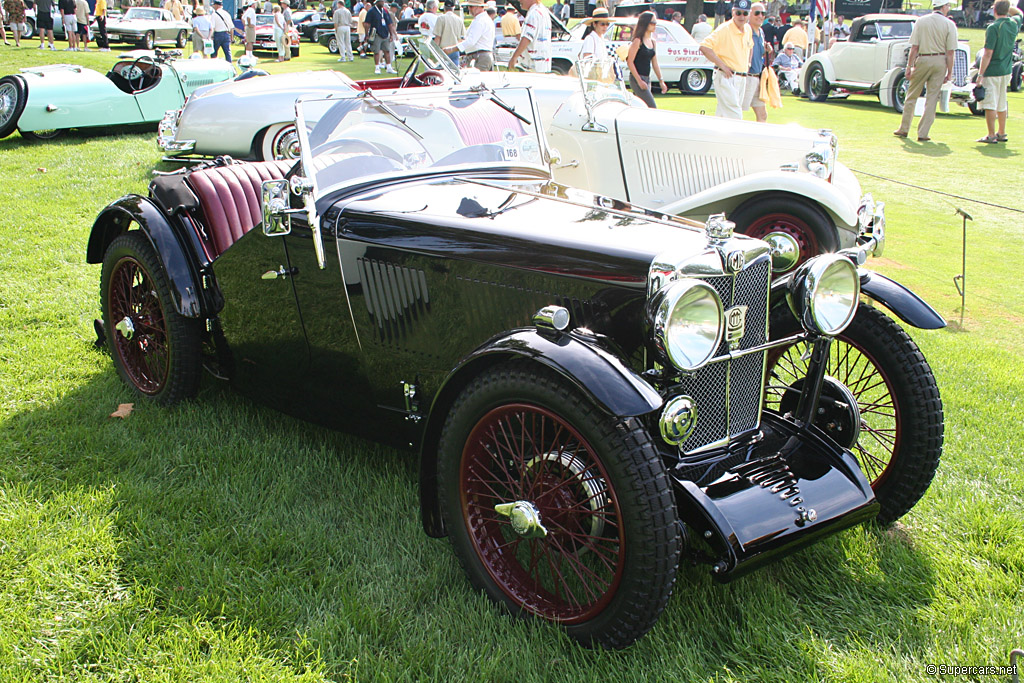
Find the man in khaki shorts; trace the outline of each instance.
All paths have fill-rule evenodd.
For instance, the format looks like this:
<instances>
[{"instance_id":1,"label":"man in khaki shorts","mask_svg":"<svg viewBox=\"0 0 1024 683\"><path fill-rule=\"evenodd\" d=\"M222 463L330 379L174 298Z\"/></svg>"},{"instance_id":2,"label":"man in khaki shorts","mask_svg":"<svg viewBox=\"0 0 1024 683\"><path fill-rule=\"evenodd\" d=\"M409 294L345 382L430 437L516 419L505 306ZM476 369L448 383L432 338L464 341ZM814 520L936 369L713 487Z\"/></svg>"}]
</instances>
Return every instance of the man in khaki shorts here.
<instances>
[{"instance_id":1,"label":"man in khaki shorts","mask_svg":"<svg viewBox=\"0 0 1024 683\"><path fill-rule=\"evenodd\" d=\"M1010 6L1009 0L996 0L993 9L996 20L986 30L985 46L977 80L978 85L983 85L986 92L982 105L985 112L988 135L977 141L984 143L1007 142L1006 127L1008 107L1006 94L1012 68L1014 44L1022 23L1022 12L1016 7ZM998 118L998 132L995 130Z\"/></svg>"},{"instance_id":2,"label":"man in khaki shorts","mask_svg":"<svg viewBox=\"0 0 1024 683\"><path fill-rule=\"evenodd\" d=\"M916 20L910 39L911 46L905 75L909 82L900 126L893 134L901 139L907 137L915 112L917 101L923 89L927 89L925 110L918 124L917 137L919 142L929 141L930 128L933 123L942 85L952 79L954 54L957 43L957 28L949 18L950 0L933 0L933 12Z\"/></svg>"}]
</instances>

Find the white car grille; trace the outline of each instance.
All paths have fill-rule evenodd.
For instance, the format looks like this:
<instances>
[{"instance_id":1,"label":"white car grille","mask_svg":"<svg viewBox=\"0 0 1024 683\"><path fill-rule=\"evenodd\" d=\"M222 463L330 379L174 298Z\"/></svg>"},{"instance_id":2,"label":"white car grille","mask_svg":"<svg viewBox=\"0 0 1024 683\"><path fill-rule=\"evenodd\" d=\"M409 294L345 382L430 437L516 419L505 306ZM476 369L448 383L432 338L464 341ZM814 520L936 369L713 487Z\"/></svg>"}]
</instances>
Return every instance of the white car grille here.
<instances>
[{"instance_id":1,"label":"white car grille","mask_svg":"<svg viewBox=\"0 0 1024 683\"><path fill-rule=\"evenodd\" d=\"M639 194L648 195L664 194L668 196L683 197L692 195L711 187L745 175L743 160L738 158L682 154L655 150L637 149L635 163L639 184Z\"/></svg>"}]
</instances>

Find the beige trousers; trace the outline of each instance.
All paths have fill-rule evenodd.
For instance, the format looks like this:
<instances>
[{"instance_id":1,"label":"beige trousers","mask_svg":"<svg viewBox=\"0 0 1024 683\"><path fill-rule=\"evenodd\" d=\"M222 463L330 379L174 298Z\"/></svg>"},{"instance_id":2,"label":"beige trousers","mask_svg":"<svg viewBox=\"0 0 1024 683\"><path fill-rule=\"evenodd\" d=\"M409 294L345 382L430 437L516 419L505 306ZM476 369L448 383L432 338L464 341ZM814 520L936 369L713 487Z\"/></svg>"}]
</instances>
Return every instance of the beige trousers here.
<instances>
[{"instance_id":1,"label":"beige trousers","mask_svg":"<svg viewBox=\"0 0 1024 683\"><path fill-rule=\"evenodd\" d=\"M936 108L939 100L941 87L944 81L946 72L946 58L944 54L934 56L919 56L910 80L904 106L904 110L899 130L904 133L908 133L914 116L917 101L921 94L922 90L927 89L925 110L918 124L917 133L918 138L927 138L935 117Z\"/></svg>"}]
</instances>

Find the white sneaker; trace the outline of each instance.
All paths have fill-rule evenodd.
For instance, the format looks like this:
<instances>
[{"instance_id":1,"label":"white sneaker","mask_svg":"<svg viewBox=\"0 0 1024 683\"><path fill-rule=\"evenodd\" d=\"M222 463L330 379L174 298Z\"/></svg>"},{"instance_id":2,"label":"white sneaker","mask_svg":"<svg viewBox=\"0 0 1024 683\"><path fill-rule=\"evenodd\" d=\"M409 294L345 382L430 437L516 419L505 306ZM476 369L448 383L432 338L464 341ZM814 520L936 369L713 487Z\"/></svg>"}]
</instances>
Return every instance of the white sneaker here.
<instances>
[{"instance_id":1,"label":"white sneaker","mask_svg":"<svg viewBox=\"0 0 1024 683\"><path fill-rule=\"evenodd\" d=\"M111 50L108 48L100 48L99 51L102 52L108 52Z\"/></svg>"},{"instance_id":2,"label":"white sneaker","mask_svg":"<svg viewBox=\"0 0 1024 683\"><path fill-rule=\"evenodd\" d=\"M57 51L57 49L53 43L50 43L48 47L50 51Z\"/></svg>"},{"instance_id":3,"label":"white sneaker","mask_svg":"<svg viewBox=\"0 0 1024 683\"><path fill-rule=\"evenodd\" d=\"M381 68L379 65L375 67L375 74L379 75L380 73L381 75Z\"/></svg>"},{"instance_id":4,"label":"white sneaker","mask_svg":"<svg viewBox=\"0 0 1024 683\"><path fill-rule=\"evenodd\" d=\"M42 50L43 48L44 50L44 45L42 44L41 43L38 47L38 49Z\"/></svg>"},{"instance_id":5,"label":"white sneaker","mask_svg":"<svg viewBox=\"0 0 1024 683\"><path fill-rule=\"evenodd\" d=\"M397 72L393 67L389 65L386 69L387 72L393 74L397 74Z\"/></svg>"}]
</instances>

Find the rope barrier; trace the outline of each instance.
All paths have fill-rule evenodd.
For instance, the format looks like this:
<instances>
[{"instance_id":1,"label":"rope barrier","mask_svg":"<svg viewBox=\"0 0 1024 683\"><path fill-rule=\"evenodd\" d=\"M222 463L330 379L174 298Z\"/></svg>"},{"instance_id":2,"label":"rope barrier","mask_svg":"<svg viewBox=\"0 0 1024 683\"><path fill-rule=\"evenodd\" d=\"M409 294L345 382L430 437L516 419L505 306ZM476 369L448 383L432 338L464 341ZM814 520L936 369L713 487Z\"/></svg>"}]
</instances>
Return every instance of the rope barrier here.
<instances>
[{"instance_id":1,"label":"rope barrier","mask_svg":"<svg viewBox=\"0 0 1024 683\"><path fill-rule=\"evenodd\" d=\"M923 191L933 193L960 200L974 203L1018 213L1024 214L1024 209L1015 208L962 196L940 191L877 175L851 168L856 173Z\"/></svg>"}]
</instances>

